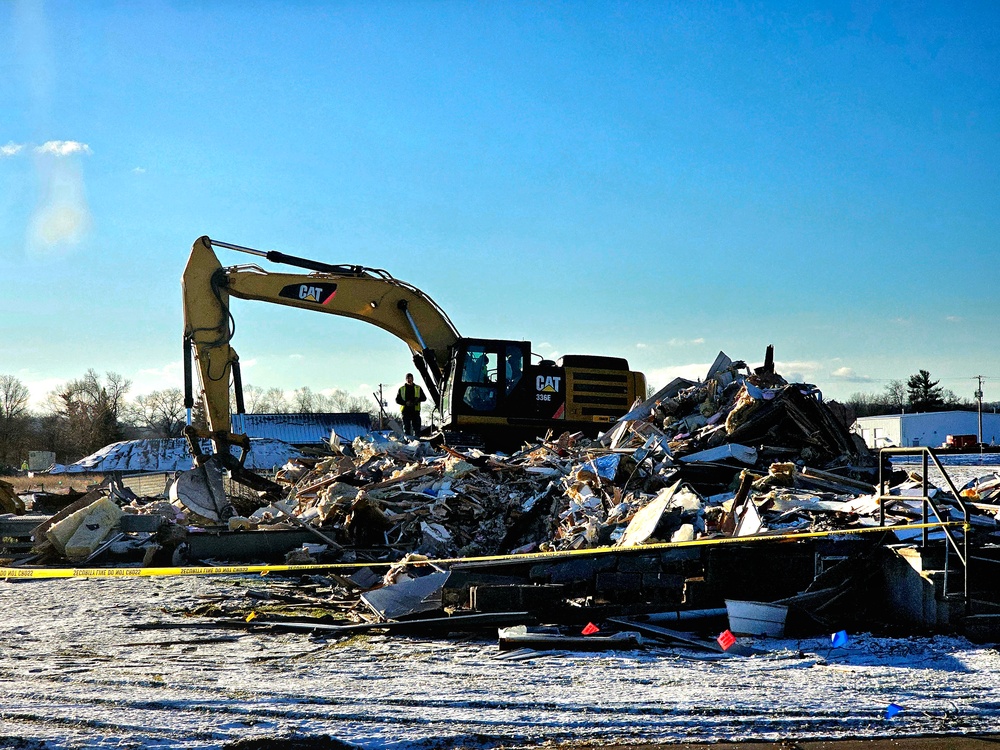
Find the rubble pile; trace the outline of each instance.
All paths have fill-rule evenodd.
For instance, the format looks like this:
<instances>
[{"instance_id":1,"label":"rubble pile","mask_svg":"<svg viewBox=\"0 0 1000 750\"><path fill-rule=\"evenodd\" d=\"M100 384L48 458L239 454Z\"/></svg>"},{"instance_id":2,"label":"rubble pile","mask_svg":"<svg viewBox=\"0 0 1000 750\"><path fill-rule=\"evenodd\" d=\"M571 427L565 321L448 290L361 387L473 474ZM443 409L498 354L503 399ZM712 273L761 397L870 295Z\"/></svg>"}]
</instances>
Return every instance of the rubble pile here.
<instances>
[{"instance_id":1,"label":"rubble pile","mask_svg":"<svg viewBox=\"0 0 1000 750\"><path fill-rule=\"evenodd\" d=\"M686 542L715 537L747 537L800 531L847 530L880 524L883 509L887 525L901 525L921 517L921 502L905 498L923 491L903 472L896 472L890 496L880 503L875 456L848 429L837 404L825 402L814 385L787 382L775 372L770 347L763 366L752 370L720 353L703 382L677 379L631 411L596 441L578 434L548 435L510 455L455 449L373 433L342 446L334 439L328 457L291 459L275 476L284 496L262 501L233 503L246 515L221 514L219 519L204 518L178 501L140 499L113 481L76 501L35 530L36 551L75 562L93 559L99 550L131 544L147 564L169 557L175 564L193 535L209 532L309 531L313 545L293 558L306 563L324 552L327 559L396 560L411 552L434 558L466 558L500 554L640 546L658 542ZM977 530L995 530L1000 478L994 477L960 493L973 503ZM958 521L962 515L954 499L934 490Z\"/></svg>"},{"instance_id":2,"label":"rubble pile","mask_svg":"<svg viewBox=\"0 0 1000 750\"><path fill-rule=\"evenodd\" d=\"M778 530L843 528L873 520L875 459L810 384L789 384L774 372L770 354L764 366L754 371L720 353L704 382L675 381L628 414L599 441L576 435L548 436L510 456L432 449L425 443L406 444L380 435L356 439L350 452L310 465L293 459L278 477L288 485L296 516L335 531L339 542L362 545L376 543L431 555L463 557L511 552L549 551L644 544L656 541L689 541L715 535L746 535Z\"/></svg>"},{"instance_id":3,"label":"rubble pile","mask_svg":"<svg viewBox=\"0 0 1000 750\"><path fill-rule=\"evenodd\" d=\"M364 547L383 545L398 550L419 550L428 554L468 556L491 554L502 548L511 528L527 513L525 498L544 496L548 473L559 473L554 469L533 473L538 464L530 459L507 461L483 454L466 456L448 449L438 454L425 443L406 444L377 434L353 441L354 460L342 455L316 462L293 460L278 474L278 481L292 482L288 492L296 517L334 532L343 543Z\"/></svg>"}]
</instances>

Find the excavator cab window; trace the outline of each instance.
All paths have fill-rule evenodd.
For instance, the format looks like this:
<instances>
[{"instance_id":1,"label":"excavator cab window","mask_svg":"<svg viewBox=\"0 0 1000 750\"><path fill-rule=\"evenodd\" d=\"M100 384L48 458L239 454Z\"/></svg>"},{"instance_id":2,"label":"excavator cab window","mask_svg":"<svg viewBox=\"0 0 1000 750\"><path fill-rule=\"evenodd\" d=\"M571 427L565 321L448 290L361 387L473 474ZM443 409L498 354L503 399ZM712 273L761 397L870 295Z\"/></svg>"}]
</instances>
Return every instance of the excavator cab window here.
<instances>
[{"instance_id":1,"label":"excavator cab window","mask_svg":"<svg viewBox=\"0 0 1000 750\"><path fill-rule=\"evenodd\" d=\"M507 344L505 354L505 376L506 374L505 389L508 396L520 380L523 374L523 352L521 346L513 344Z\"/></svg>"},{"instance_id":2,"label":"excavator cab window","mask_svg":"<svg viewBox=\"0 0 1000 750\"><path fill-rule=\"evenodd\" d=\"M454 395L444 398L447 404L446 413L502 417L514 412L524 411L525 387L527 380L525 373L530 364L530 343L481 339L464 339L453 350L448 372L455 373L454 388L444 388Z\"/></svg>"},{"instance_id":3,"label":"excavator cab window","mask_svg":"<svg viewBox=\"0 0 1000 750\"><path fill-rule=\"evenodd\" d=\"M498 352L489 350L485 345L471 345L466 348L461 369L463 390L462 401L476 412L493 412L497 405L497 374L499 358Z\"/></svg>"}]
</instances>

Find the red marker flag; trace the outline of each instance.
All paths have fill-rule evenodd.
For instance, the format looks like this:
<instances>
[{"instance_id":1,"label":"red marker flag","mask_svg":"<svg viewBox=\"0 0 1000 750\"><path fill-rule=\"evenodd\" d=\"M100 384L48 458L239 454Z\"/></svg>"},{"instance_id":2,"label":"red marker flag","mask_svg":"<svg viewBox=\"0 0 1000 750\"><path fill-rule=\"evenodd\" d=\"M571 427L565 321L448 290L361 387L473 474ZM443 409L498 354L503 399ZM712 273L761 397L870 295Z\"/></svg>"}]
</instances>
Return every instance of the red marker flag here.
<instances>
[{"instance_id":1,"label":"red marker flag","mask_svg":"<svg viewBox=\"0 0 1000 750\"><path fill-rule=\"evenodd\" d=\"M717 641L723 651L727 651L737 640L733 633L727 629L717 637Z\"/></svg>"},{"instance_id":2,"label":"red marker flag","mask_svg":"<svg viewBox=\"0 0 1000 750\"><path fill-rule=\"evenodd\" d=\"M597 633L600 629L590 621L582 631L582 635L591 635Z\"/></svg>"}]
</instances>

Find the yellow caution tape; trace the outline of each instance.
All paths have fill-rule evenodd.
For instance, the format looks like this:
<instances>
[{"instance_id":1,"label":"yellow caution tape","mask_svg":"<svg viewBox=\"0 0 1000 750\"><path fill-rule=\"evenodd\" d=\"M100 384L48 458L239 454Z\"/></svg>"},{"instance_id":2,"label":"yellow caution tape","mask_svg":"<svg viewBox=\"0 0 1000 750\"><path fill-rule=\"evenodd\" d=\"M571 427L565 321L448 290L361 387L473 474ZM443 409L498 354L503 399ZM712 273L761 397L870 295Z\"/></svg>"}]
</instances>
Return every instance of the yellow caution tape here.
<instances>
[{"instance_id":1,"label":"yellow caution tape","mask_svg":"<svg viewBox=\"0 0 1000 750\"><path fill-rule=\"evenodd\" d=\"M956 527L969 528L962 522L951 521L891 526L877 526L851 529L737 537L722 537L681 542L666 542L628 547L611 547L471 557L417 560L406 563L412 565L449 565L461 563L494 562L525 562L616 554L626 554L693 547L778 541L785 542L821 537L853 535L863 533L909 531L935 528ZM266 574L273 572L292 572L355 570L365 567L389 567L399 564L403 561L383 562L358 561L351 563L301 564L291 565L255 565L179 567L79 568L20 568L0 567L0 578L29 579L85 578L134 578L184 576Z\"/></svg>"}]
</instances>

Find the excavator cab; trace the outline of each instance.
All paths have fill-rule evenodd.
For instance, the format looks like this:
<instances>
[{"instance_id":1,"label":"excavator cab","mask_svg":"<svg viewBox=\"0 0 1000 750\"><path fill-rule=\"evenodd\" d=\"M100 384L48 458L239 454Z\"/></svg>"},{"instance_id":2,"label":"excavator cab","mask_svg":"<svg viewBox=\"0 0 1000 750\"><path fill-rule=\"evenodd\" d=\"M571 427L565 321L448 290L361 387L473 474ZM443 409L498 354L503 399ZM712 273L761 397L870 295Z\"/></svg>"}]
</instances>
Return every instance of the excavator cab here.
<instances>
[{"instance_id":1,"label":"excavator cab","mask_svg":"<svg viewBox=\"0 0 1000 750\"><path fill-rule=\"evenodd\" d=\"M612 357L568 355L559 363L544 360L531 364L531 342L464 338L453 343L442 378L441 401L442 422L447 430L482 436L488 446L510 449L551 429L577 431L593 436L630 408L634 400L645 396L645 380L642 374L630 371L626 359Z\"/></svg>"},{"instance_id":2,"label":"excavator cab","mask_svg":"<svg viewBox=\"0 0 1000 750\"><path fill-rule=\"evenodd\" d=\"M519 405L522 400L519 387L524 375L524 363L530 360L530 343L500 340L474 339L461 339L453 346L450 360L445 372L442 399L442 414L444 423L448 424L463 416L466 423L478 423L481 419L504 418L520 410Z\"/></svg>"}]
</instances>

